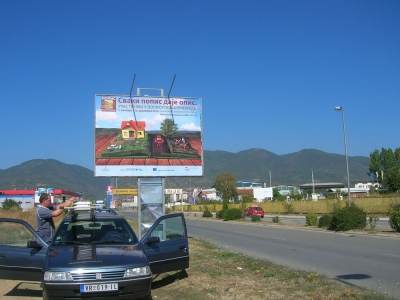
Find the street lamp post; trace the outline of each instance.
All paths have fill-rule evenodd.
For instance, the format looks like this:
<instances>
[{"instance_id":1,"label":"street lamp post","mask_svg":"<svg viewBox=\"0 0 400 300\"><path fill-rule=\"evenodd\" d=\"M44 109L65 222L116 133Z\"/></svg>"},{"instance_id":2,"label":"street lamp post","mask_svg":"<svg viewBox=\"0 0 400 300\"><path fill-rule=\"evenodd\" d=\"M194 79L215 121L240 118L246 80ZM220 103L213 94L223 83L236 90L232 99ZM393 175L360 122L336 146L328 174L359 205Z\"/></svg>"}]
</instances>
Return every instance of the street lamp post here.
<instances>
[{"instance_id":1,"label":"street lamp post","mask_svg":"<svg viewBox=\"0 0 400 300\"><path fill-rule=\"evenodd\" d=\"M348 196L348 204L349 206L351 202L350 195L350 185L349 168L348 157L347 142L346 131L344 113L344 108L341 106L336 106L335 109L337 112L341 112L342 114L342 123L343 133L345 152L346 164L347 174L347 178Z\"/></svg>"}]
</instances>

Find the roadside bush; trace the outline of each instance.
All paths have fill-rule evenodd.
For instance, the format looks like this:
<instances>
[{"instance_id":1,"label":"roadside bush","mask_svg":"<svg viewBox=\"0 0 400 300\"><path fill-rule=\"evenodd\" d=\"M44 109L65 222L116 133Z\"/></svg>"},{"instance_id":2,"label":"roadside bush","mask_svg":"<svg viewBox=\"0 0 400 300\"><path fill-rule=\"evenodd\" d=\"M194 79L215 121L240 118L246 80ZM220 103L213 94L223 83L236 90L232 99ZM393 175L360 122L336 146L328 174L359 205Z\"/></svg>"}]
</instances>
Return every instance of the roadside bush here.
<instances>
[{"instance_id":1,"label":"roadside bush","mask_svg":"<svg viewBox=\"0 0 400 300\"><path fill-rule=\"evenodd\" d=\"M294 212L294 206L292 202L290 201L286 201L284 202L284 206L285 208L287 213L290 214Z\"/></svg>"},{"instance_id":2,"label":"roadside bush","mask_svg":"<svg viewBox=\"0 0 400 300\"><path fill-rule=\"evenodd\" d=\"M242 210L237 208L231 208L224 211L223 216L224 221L233 220L239 219L242 218L243 214Z\"/></svg>"},{"instance_id":3,"label":"roadside bush","mask_svg":"<svg viewBox=\"0 0 400 300\"><path fill-rule=\"evenodd\" d=\"M362 229L366 227L366 212L365 212L354 204L337 210L334 212L331 224L330 225L329 230L340 231L345 231L353 229Z\"/></svg>"},{"instance_id":4,"label":"roadside bush","mask_svg":"<svg viewBox=\"0 0 400 300\"><path fill-rule=\"evenodd\" d=\"M203 215L201 216L206 217L213 217L212 213L207 209L203 211Z\"/></svg>"},{"instance_id":5,"label":"roadside bush","mask_svg":"<svg viewBox=\"0 0 400 300\"><path fill-rule=\"evenodd\" d=\"M306 216L306 226L317 226L317 223L318 219L317 215L312 213L308 213Z\"/></svg>"},{"instance_id":6,"label":"roadside bush","mask_svg":"<svg viewBox=\"0 0 400 300\"><path fill-rule=\"evenodd\" d=\"M318 227L322 228L326 228L330 227L332 220L333 217L332 214L325 214L321 216L318 221Z\"/></svg>"},{"instance_id":7,"label":"roadside bush","mask_svg":"<svg viewBox=\"0 0 400 300\"><path fill-rule=\"evenodd\" d=\"M216 218L221 219L223 219L224 211L225 210L220 210L216 212Z\"/></svg>"},{"instance_id":8,"label":"roadside bush","mask_svg":"<svg viewBox=\"0 0 400 300\"><path fill-rule=\"evenodd\" d=\"M13 210L22 210L19 203L12 199L6 199L2 204L2 208L8 210L12 209Z\"/></svg>"},{"instance_id":9,"label":"roadside bush","mask_svg":"<svg viewBox=\"0 0 400 300\"><path fill-rule=\"evenodd\" d=\"M389 214L389 221L391 228L398 232L400 232L400 205L396 205L390 209Z\"/></svg>"},{"instance_id":10,"label":"roadside bush","mask_svg":"<svg viewBox=\"0 0 400 300\"><path fill-rule=\"evenodd\" d=\"M261 217L259 216L251 216L251 221L254 222L259 222L261 219Z\"/></svg>"},{"instance_id":11,"label":"roadside bush","mask_svg":"<svg viewBox=\"0 0 400 300\"><path fill-rule=\"evenodd\" d=\"M272 218L272 222L275 223L279 223L279 216L275 216Z\"/></svg>"}]
</instances>

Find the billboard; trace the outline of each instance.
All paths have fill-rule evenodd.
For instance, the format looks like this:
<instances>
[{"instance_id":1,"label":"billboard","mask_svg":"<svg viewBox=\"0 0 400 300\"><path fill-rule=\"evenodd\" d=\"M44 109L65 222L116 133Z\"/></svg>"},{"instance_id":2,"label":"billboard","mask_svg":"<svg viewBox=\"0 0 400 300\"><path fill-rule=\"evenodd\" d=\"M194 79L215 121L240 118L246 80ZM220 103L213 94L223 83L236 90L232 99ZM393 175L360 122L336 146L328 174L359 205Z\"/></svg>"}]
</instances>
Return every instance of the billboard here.
<instances>
[{"instance_id":1,"label":"billboard","mask_svg":"<svg viewBox=\"0 0 400 300\"><path fill-rule=\"evenodd\" d=\"M95 95L95 176L121 176L150 177L185 176L203 176L203 151L201 126L202 122L202 102L200 98L190 98L176 97L172 98L160 97L146 97L138 96L132 97L121 95Z\"/></svg>"}]
</instances>

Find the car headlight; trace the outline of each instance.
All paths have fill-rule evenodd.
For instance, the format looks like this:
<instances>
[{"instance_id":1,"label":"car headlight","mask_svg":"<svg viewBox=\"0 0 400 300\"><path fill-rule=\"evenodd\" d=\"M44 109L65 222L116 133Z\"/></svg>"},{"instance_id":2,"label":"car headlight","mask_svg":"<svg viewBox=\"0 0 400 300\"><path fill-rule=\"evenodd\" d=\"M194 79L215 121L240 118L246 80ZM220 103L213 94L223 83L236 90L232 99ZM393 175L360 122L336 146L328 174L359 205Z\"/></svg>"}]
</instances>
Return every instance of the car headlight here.
<instances>
[{"instance_id":1,"label":"car headlight","mask_svg":"<svg viewBox=\"0 0 400 300\"><path fill-rule=\"evenodd\" d=\"M151 274L149 266L143 266L145 267L130 268L125 271L124 277L132 277L143 276L150 275Z\"/></svg>"},{"instance_id":2,"label":"car headlight","mask_svg":"<svg viewBox=\"0 0 400 300\"><path fill-rule=\"evenodd\" d=\"M68 272L52 272L46 271L44 274L44 281L72 281L73 279L70 273Z\"/></svg>"}]
</instances>

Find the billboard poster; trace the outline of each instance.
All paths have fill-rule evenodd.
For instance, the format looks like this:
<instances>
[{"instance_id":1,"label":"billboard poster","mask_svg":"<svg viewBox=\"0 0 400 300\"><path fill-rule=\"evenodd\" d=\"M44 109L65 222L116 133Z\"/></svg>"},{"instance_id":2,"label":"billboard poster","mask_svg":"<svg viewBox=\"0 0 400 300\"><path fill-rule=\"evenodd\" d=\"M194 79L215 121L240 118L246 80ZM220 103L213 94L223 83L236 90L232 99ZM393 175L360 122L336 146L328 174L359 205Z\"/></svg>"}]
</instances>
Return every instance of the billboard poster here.
<instances>
[{"instance_id":1,"label":"billboard poster","mask_svg":"<svg viewBox=\"0 0 400 300\"><path fill-rule=\"evenodd\" d=\"M200 98L190 98L176 97L172 98L160 97L148 97L138 96L132 97L121 95L95 95L95 176L123 176L146 177L189 176L203 176L203 153L201 125L202 121L202 102Z\"/></svg>"}]
</instances>

